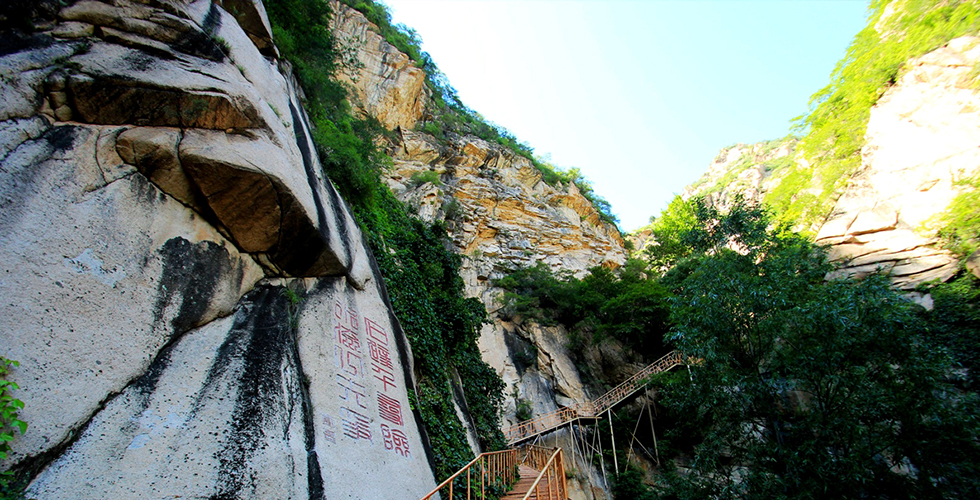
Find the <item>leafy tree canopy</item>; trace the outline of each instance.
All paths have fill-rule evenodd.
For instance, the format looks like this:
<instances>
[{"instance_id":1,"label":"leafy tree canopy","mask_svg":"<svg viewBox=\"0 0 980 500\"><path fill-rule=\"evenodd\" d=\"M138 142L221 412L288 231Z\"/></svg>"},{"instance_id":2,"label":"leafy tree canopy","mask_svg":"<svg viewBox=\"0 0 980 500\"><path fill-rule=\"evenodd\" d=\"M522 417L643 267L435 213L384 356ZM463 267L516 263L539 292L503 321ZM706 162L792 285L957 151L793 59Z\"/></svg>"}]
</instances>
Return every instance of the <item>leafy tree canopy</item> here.
<instances>
[{"instance_id":1,"label":"leafy tree canopy","mask_svg":"<svg viewBox=\"0 0 980 500\"><path fill-rule=\"evenodd\" d=\"M665 403L683 424L672 433L674 443L690 442L693 459L689 471L670 470L658 492L665 498L967 498L980 496L980 429L975 395L958 391L949 381L950 358L923 323L916 307L895 292L883 276L857 281L823 279L831 268L824 251L800 236L769 230L769 215L751 207L737 206L730 214L697 215L701 244L710 252L690 258L697 262L673 274L670 342L699 361L691 368L691 377L677 377L664 389ZM722 240L741 244L718 247Z\"/></svg>"}]
</instances>

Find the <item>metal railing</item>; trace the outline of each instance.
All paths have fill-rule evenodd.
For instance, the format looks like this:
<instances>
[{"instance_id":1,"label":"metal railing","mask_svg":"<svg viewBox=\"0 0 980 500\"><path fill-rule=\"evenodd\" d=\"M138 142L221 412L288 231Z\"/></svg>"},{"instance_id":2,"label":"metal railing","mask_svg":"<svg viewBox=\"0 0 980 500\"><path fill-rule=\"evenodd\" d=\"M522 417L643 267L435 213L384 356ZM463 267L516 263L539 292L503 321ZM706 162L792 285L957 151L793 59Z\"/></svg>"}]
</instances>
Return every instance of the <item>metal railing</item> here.
<instances>
[{"instance_id":1,"label":"metal railing","mask_svg":"<svg viewBox=\"0 0 980 500\"><path fill-rule=\"evenodd\" d=\"M448 492L448 496L440 496L444 500L454 500L454 488L458 494L465 490L467 500L482 500L487 498L488 490L504 491L517 481L518 449L509 449L501 451L482 453L452 476L441 483L432 491L421 499L428 500L443 491ZM462 484L465 473L465 485Z\"/></svg>"},{"instance_id":2,"label":"metal railing","mask_svg":"<svg viewBox=\"0 0 980 500\"><path fill-rule=\"evenodd\" d=\"M528 466L541 471L524 496L522 500L528 500L532 498L536 500L568 500L568 493L564 467L564 459L562 449L556 448L546 461L539 468L529 464ZM543 458L540 454L534 453L535 460Z\"/></svg>"},{"instance_id":3,"label":"metal railing","mask_svg":"<svg viewBox=\"0 0 980 500\"><path fill-rule=\"evenodd\" d=\"M514 444L526 439L549 431L564 425L573 420L583 418L594 418L620 402L633 393L643 388L645 379L653 374L667 371L677 366L693 362L677 351L672 351L639 371L631 377L594 401L580 402L517 424L503 430L506 439L509 444Z\"/></svg>"}]
</instances>

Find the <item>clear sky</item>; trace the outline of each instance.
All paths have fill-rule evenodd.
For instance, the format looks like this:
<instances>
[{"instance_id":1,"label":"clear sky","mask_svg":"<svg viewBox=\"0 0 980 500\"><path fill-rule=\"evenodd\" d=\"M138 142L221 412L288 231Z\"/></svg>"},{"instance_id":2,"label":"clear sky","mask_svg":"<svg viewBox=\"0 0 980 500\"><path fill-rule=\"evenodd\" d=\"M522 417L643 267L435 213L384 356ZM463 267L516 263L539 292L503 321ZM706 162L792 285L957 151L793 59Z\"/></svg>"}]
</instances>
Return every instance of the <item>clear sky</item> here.
<instances>
[{"instance_id":1,"label":"clear sky","mask_svg":"<svg viewBox=\"0 0 980 500\"><path fill-rule=\"evenodd\" d=\"M721 148L740 142L749 143L787 136L791 119L806 112L810 96L829 82L829 75L856 33L866 24L867 1L859 0L631 0L386 0L395 21L416 29L424 46L467 105L508 130L560 167L579 167L601 195L609 200L625 231L640 227L664 208L673 196L702 174Z\"/></svg>"}]
</instances>

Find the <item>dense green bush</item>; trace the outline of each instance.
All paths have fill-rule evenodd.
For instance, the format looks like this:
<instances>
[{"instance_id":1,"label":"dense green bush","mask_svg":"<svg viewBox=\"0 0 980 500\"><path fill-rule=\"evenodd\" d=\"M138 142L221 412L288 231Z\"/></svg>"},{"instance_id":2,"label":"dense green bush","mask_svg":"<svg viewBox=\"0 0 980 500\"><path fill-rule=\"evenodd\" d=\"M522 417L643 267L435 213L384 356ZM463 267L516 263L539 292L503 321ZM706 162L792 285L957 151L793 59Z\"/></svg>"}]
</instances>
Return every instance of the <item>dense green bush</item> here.
<instances>
[{"instance_id":1,"label":"dense green bush","mask_svg":"<svg viewBox=\"0 0 980 500\"><path fill-rule=\"evenodd\" d=\"M19 389L17 384L7 379L11 368L19 366L18 362L0 356L0 462L6 460L12 450L11 443L14 439L17 430L22 435L27 431L27 423L18 418L20 410L24 409L24 403L13 396L12 391ZM0 474L0 499L5 500L22 498L20 486L14 483L13 473L3 470Z\"/></svg>"},{"instance_id":2,"label":"dense green bush","mask_svg":"<svg viewBox=\"0 0 980 500\"><path fill-rule=\"evenodd\" d=\"M965 385L969 390L976 391L980 388L980 280L968 273L963 274L948 282L928 285L921 287L922 291L930 293L934 302L932 310L922 312L932 335L943 345L949 349L957 368L965 369Z\"/></svg>"},{"instance_id":3,"label":"dense green bush","mask_svg":"<svg viewBox=\"0 0 980 500\"><path fill-rule=\"evenodd\" d=\"M506 444L499 429L499 414L502 403L504 385L499 376L482 359L476 343L486 312L482 303L473 298L463 298L463 281L459 276L460 257L447 248L445 228L438 224L430 225L411 215L386 187L379 185L376 206L370 209L358 208L356 212L385 280L395 312L408 336L416 359L416 371L421 374L418 404L437 458L437 477L447 477L473 458L453 406L451 382L453 371L459 375L481 445L487 450L502 449Z\"/></svg>"},{"instance_id":4,"label":"dense green bush","mask_svg":"<svg viewBox=\"0 0 980 500\"><path fill-rule=\"evenodd\" d=\"M976 394L959 392L948 377L951 362L944 347L918 313L919 307L900 296L882 275L858 281L824 279L832 267L824 251L799 235L753 229L770 227L766 212L740 209L743 214L699 214L694 231L709 234L717 227L745 227L751 231L737 235L738 251L722 246L690 258L694 263L673 275L671 319L674 325L670 338L677 348L700 361L691 367L691 378L677 377L663 389L664 402L681 420L669 437L692 443L692 468L682 474L669 468L658 491L666 498L967 498L980 494L980 425Z\"/></svg>"},{"instance_id":5,"label":"dense green bush","mask_svg":"<svg viewBox=\"0 0 980 500\"><path fill-rule=\"evenodd\" d=\"M431 183L437 186L441 185L440 175L434 171L424 171L422 172L417 172L412 174L408 182L409 186L414 188L427 183Z\"/></svg>"},{"instance_id":6,"label":"dense green bush","mask_svg":"<svg viewBox=\"0 0 980 500\"><path fill-rule=\"evenodd\" d=\"M937 217L935 221L940 227L938 234L941 246L962 257L968 257L980 248L980 194L980 176L976 176L961 183L965 190L956 196L950 203L946 210Z\"/></svg>"},{"instance_id":7,"label":"dense green bush","mask_svg":"<svg viewBox=\"0 0 980 500\"><path fill-rule=\"evenodd\" d=\"M657 281L645 279L646 267L642 261L632 260L617 272L601 267L593 268L580 280L565 272L555 276L548 266L539 262L535 266L519 269L498 280L493 284L506 290L502 298L502 314L534 319L544 324L562 324L569 328L570 344L587 343L609 337L618 339L634 351L650 360L666 353L662 337L668 326L667 292Z\"/></svg>"}]
</instances>

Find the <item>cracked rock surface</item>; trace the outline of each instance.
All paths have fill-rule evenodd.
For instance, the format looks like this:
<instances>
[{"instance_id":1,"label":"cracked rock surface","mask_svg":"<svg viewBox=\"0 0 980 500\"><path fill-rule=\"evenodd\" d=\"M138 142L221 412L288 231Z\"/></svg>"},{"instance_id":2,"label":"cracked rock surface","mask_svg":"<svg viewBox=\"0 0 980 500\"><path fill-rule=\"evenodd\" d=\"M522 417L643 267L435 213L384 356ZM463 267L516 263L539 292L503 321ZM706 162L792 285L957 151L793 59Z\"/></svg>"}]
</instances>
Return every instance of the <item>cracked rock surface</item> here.
<instances>
[{"instance_id":1,"label":"cracked rock surface","mask_svg":"<svg viewBox=\"0 0 980 500\"><path fill-rule=\"evenodd\" d=\"M13 441L14 454L3 464L30 480L30 498L388 498L392 488L418 498L434 487L425 437L407 398L414 388L409 345L389 307L383 285L350 212L322 171L289 64L279 59L264 8L260 1L83 0L64 7L30 34L16 32L0 53L0 292L0 355L21 362L12 373L30 430Z\"/></svg>"}]
</instances>

